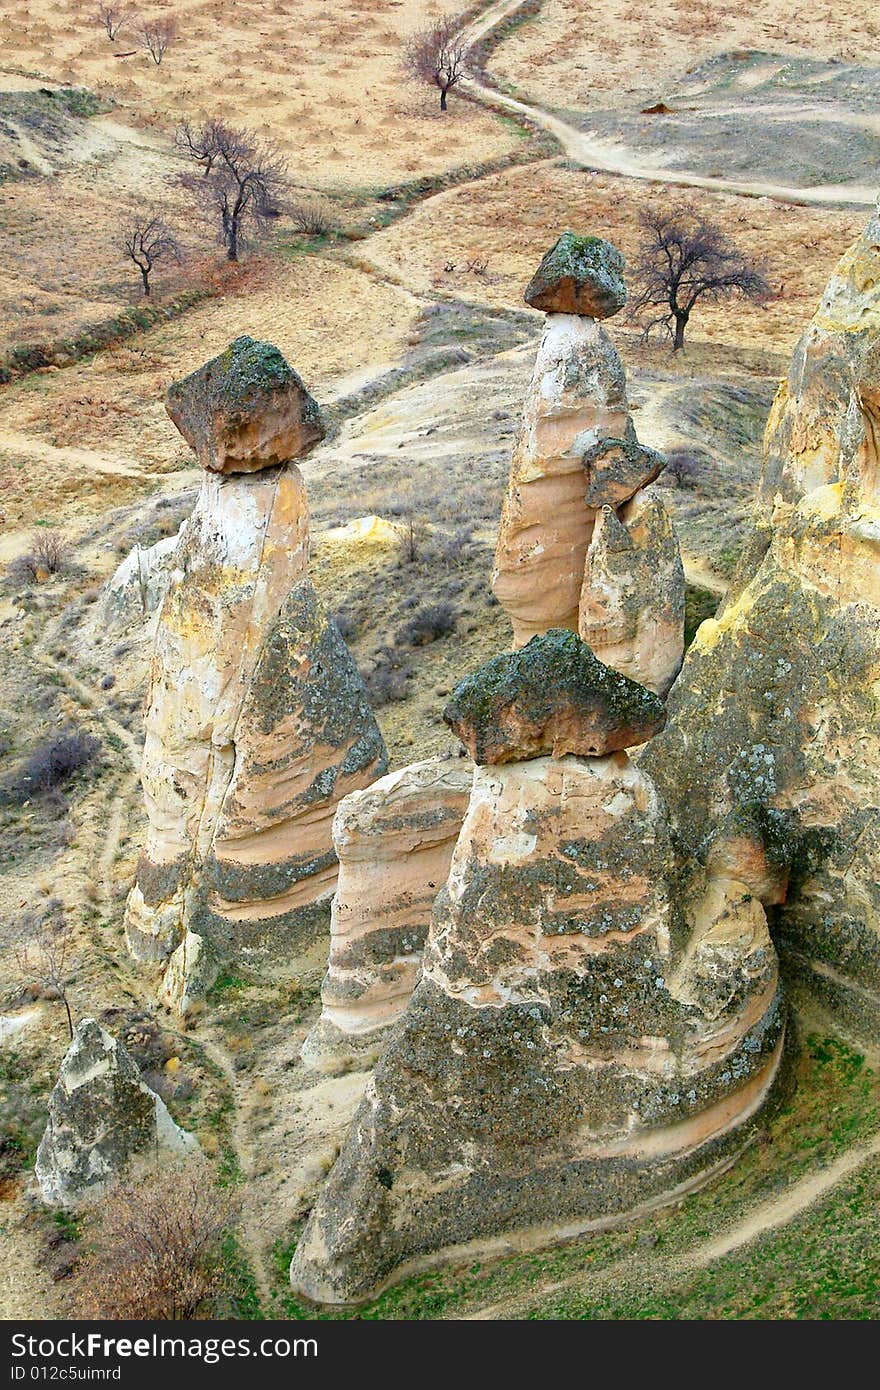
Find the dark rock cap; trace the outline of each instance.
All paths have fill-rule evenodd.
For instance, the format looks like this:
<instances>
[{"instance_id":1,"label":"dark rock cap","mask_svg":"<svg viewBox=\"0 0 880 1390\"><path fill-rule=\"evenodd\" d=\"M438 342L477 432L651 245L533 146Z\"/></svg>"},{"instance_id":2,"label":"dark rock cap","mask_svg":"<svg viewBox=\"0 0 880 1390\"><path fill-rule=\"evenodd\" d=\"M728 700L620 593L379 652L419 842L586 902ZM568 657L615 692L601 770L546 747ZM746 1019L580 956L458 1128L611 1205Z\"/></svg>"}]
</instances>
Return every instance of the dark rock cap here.
<instances>
[{"instance_id":1,"label":"dark rock cap","mask_svg":"<svg viewBox=\"0 0 880 1390\"><path fill-rule=\"evenodd\" d=\"M627 295L623 277L625 262L621 253L613 244L600 238L565 232L544 256L524 294L524 300L530 306L548 313L569 313L599 319L609 318L624 306Z\"/></svg>"},{"instance_id":2,"label":"dark rock cap","mask_svg":"<svg viewBox=\"0 0 880 1390\"><path fill-rule=\"evenodd\" d=\"M242 335L220 354L168 389L165 403L167 412L205 469L221 473L249 473L286 462L307 452L324 437L325 429L317 403L277 347Z\"/></svg>"},{"instance_id":3,"label":"dark rock cap","mask_svg":"<svg viewBox=\"0 0 880 1390\"><path fill-rule=\"evenodd\" d=\"M665 725L665 708L660 699L646 688L601 663L578 635L566 629L554 629L535 637L520 650L493 658L457 685L442 716L478 764L495 764L549 755L600 756L646 742Z\"/></svg>"}]
</instances>

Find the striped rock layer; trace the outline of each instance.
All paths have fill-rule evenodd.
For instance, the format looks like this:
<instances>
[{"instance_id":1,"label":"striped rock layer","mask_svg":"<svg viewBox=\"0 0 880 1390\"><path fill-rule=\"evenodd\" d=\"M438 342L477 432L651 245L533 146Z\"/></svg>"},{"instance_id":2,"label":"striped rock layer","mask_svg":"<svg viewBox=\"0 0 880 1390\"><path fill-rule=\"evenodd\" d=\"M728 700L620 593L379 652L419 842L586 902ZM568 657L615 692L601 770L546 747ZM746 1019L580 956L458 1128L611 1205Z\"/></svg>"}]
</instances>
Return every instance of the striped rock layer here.
<instances>
[{"instance_id":1,"label":"striped rock layer","mask_svg":"<svg viewBox=\"0 0 880 1390\"><path fill-rule=\"evenodd\" d=\"M661 806L651 781L621 751L605 758L547 757L478 769L446 887L437 900L421 978L404 1016L391 1036L292 1261L293 1288L318 1303L354 1303L411 1269L496 1248L515 1235L518 1244L538 1245L697 1185L744 1142L776 1074L783 1034L776 961L763 909L743 884L729 878L702 882L683 904L672 894L673 861Z\"/></svg>"},{"instance_id":2,"label":"striped rock layer","mask_svg":"<svg viewBox=\"0 0 880 1390\"><path fill-rule=\"evenodd\" d=\"M329 969L322 987L322 1016L303 1043L302 1056L307 1065L328 1071L356 1060L368 1064L376 1059L391 1026L402 1016L413 991L420 968L434 900L446 881L454 848L467 808L473 775L470 763L433 757L386 775L366 790L352 793L340 803L333 822L333 842L339 861L338 884L332 907Z\"/></svg>"},{"instance_id":3,"label":"striped rock layer","mask_svg":"<svg viewBox=\"0 0 880 1390\"><path fill-rule=\"evenodd\" d=\"M148 818L147 838L126 911L126 939L135 957L164 964L167 1002L180 1004L209 985L220 960L300 950L314 934L317 906L332 895L337 877L331 837L332 816L340 799L385 771L386 754L361 681L338 630L324 612L307 577L308 519L303 483L298 468L291 463L247 476L205 474L196 507L180 537L158 623L146 714L142 779Z\"/></svg>"},{"instance_id":4,"label":"striped rock layer","mask_svg":"<svg viewBox=\"0 0 880 1390\"><path fill-rule=\"evenodd\" d=\"M615 582L627 605L638 602L648 615L656 605L659 614L637 632L631 623L620 624L597 655L612 666L611 651L623 663L618 667L658 692L669 684L669 672L679 669L683 647L684 584L675 536L668 521L653 520L649 536L643 527L629 527L624 511L635 496L661 473L665 459L638 442L627 403L625 371L613 343L598 322L578 314L548 313L526 399L521 427L514 449L496 549L491 588L511 619L515 648L552 628L599 632L600 626L589 606L589 549L601 509L611 508L630 535L631 578L627 578L619 555ZM656 595L643 581L660 529L664 529L664 590ZM643 650L646 629L665 650L646 659ZM653 512L662 512L662 504L655 498Z\"/></svg>"}]
</instances>

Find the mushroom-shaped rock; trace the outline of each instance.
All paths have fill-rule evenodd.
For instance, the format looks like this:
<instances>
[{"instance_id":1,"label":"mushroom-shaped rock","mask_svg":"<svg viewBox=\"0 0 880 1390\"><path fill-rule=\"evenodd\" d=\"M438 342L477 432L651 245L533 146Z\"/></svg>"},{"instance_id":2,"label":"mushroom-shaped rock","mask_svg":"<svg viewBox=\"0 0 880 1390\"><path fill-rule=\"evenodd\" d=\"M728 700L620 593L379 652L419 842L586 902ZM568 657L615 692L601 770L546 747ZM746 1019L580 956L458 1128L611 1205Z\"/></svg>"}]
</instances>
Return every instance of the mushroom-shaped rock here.
<instances>
[{"instance_id":1,"label":"mushroom-shaped rock","mask_svg":"<svg viewBox=\"0 0 880 1390\"><path fill-rule=\"evenodd\" d=\"M599 320L609 318L620 310L626 302L626 290L623 277L626 262L618 249L606 240L593 236L579 236L567 230L543 257L524 294L525 303L547 313L574 314Z\"/></svg>"},{"instance_id":2,"label":"mushroom-shaped rock","mask_svg":"<svg viewBox=\"0 0 880 1390\"><path fill-rule=\"evenodd\" d=\"M206 470L223 474L250 473L286 462L306 453L325 436L319 408L300 378L275 346L242 335L220 354L168 389L165 404L169 415Z\"/></svg>"},{"instance_id":3,"label":"mushroom-shaped rock","mask_svg":"<svg viewBox=\"0 0 880 1390\"><path fill-rule=\"evenodd\" d=\"M85 1018L77 1026L49 1102L48 1123L38 1149L35 1172L45 1202L70 1207L100 1195L122 1174L132 1158L161 1148L179 1154L199 1147L195 1138L175 1125L162 1099L141 1080L138 1067L123 1045L91 1018Z\"/></svg>"},{"instance_id":4,"label":"mushroom-shaped rock","mask_svg":"<svg viewBox=\"0 0 880 1390\"><path fill-rule=\"evenodd\" d=\"M661 701L644 687L602 664L584 642L567 629L551 629L519 650L493 658L457 685L443 716L477 764L497 764L552 755L600 756L646 742L663 727L666 718Z\"/></svg>"},{"instance_id":5,"label":"mushroom-shaped rock","mask_svg":"<svg viewBox=\"0 0 880 1390\"><path fill-rule=\"evenodd\" d=\"M493 1249L541 1246L649 1203L673 1199L702 1182L740 1150L777 1073L783 1030L775 954L761 906L740 883L716 884L687 917L675 895L676 871L662 803L642 771L622 751L607 758L547 758L475 771L473 791L446 885L436 901L422 973L405 1015L391 1034L339 1155L299 1242L291 1267L292 1286L316 1302L350 1303L371 1295L393 1278L436 1261L473 1259Z\"/></svg>"}]
</instances>

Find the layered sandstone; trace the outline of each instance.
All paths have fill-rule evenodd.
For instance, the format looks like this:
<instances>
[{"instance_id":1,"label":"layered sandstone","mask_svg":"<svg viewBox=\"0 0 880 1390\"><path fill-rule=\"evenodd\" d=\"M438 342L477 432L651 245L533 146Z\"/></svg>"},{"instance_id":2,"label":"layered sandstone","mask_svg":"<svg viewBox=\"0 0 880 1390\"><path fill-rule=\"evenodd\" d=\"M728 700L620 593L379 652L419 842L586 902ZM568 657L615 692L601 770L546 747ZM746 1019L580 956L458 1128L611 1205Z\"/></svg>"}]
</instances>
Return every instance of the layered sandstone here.
<instances>
[{"instance_id":1,"label":"layered sandstone","mask_svg":"<svg viewBox=\"0 0 880 1390\"><path fill-rule=\"evenodd\" d=\"M880 1012L880 724L876 715L880 670L880 212L837 267L775 400L766 435L760 526L747 566L717 617L701 625L671 697L668 728L647 752L645 764L665 791L683 840L714 870L736 868L773 912L773 935L831 1004L846 1012L854 1026L875 1029Z\"/></svg>"},{"instance_id":2,"label":"layered sandstone","mask_svg":"<svg viewBox=\"0 0 880 1390\"><path fill-rule=\"evenodd\" d=\"M617 351L597 320L614 314L625 302L622 256L608 242L565 234L544 258L525 294L526 302L545 310L547 317L513 455L496 550L492 588L511 620L515 647L554 627L592 633L602 644L602 660L665 695L683 656L684 581L675 533L658 496L638 507L639 495L660 474L666 460L638 441L627 403L625 373ZM653 589L646 578L655 559L661 565L661 584ZM591 570L597 573L600 593L591 595ZM614 593L601 593L603 575ZM620 528L610 519L598 520L610 509ZM630 534L630 544L620 544L623 533Z\"/></svg>"},{"instance_id":3,"label":"layered sandstone","mask_svg":"<svg viewBox=\"0 0 880 1390\"><path fill-rule=\"evenodd\" d=\"M123 1045L90 1017L79 1021L49 1102L48 1123L37 1152L35 1174L44 1202L71 1208L98 1197L123 1174L135 1157L185 1153L199 1148L195 1138L175 1125L162 1099L142 1081L136 1064Z\"/></svg>"},{"instance_id":4,"label":"layered sandstone","mask_svg":"<svg viewBox=\"0 0 880 1390\"><path fill-rule=\"evenodd\" d=\"M293 1259L293 1286L315 1302L356 1303L408 1269L446 1258L465 1257L516 1238L518 1244L540 1244L698 1184L743 1143L777 1073L783 1030L775 956L763 909L743 883L695 878L687 900L675 893L678 873L662 804L651 781L623 750L602 757L546 756L476 768L471 797L446 886L436 901L422 973L406 1012L390 1038Z\"/></svg>"},{"instance_id":5,"label":"layered sandstone","mask_svg":"<svg viewBox=\"0 0 880 1390\"><path fill-rule=\"evenodd\" d=\"M166 1000L181 1002L209 983L219 961L244 953L294 952L306 944L315 928L317 905L331 897L337 866L331 836L332 815L340 799L385 772L385 750L359 675L336 627L324 612L308 578L308 514L302 478L293 461L242 476L206 470L198 501L178 541L158 622L146 712L142 779L148 817L147 838L126 912L126 937L134 956L164 965ZM292 381L287 411L273 375L271 392L272 421L302 416L301 383ZM250 417L249 427L265 444L271 432ZM286 437L278 425L275 447Z\"/></svg>"},{"instance_id":6,"label":"layered sandstone","mask_svg":"<svg viewBox=\"0 0 880 1390\"><path fill-rule=\"evenodd\" d=\"M329 1071L354 1061L368 1065L376 1059L389 1030L405 1010L418 975L434 900L446 881L455 844L466 812L472 781L472 768L458 760L431 758L389 774L364 791L352 793L340 803L333 822L333 842L339 862L339 878L332 906L329 969L322 986L322 1015L303 1044L302 1057L309 1066Z\"/></svg>"},{"instance_id":7,"label":"layered sandstone","mask_svg":"<svg viewBox=\"0 0 880 1390\"><path fill-rule=\"evenodd\" d=\"M644 490L616 512L609 505L601 508L587 553L579 612L579 634L602 662L665 697L681 667L684 649L685 587L680 552L671 519L658 495Z\"/></svg>"}]
</instances>

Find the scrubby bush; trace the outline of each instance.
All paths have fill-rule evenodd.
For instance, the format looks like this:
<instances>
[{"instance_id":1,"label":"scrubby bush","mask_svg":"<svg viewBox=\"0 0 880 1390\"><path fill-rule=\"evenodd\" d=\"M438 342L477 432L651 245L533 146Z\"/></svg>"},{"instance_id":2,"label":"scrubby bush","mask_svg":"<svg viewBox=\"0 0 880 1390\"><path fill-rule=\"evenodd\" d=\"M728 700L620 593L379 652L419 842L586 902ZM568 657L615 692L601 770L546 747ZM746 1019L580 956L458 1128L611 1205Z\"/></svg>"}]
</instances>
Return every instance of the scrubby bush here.
<instances>
[{"instance_id":1,"label":"scrubby bush","mask_svg":"<svg viewBox=\"0 0 880 1390\"><path fill-rule=\"evenodd\" d=\"M337 231L337 224L328 206L321 202L302 202L296 201L288 205L287 211L295 229L302 234L312 237L326 237Z\"/></svg>"},{"instance_id":2,"label":"scrubby bush","mask_svg":"<svg viewBox=\"0 0 880 1390\"><path fill-rule=\"evenodd\" d=\"M41 578L64 571L68 565L70 547L66 537L58 530L36 530L31 534L28 552L13 559L7 567L7 575L15 584L30 584Z\"/></svg>"},{"instance_id":3,"label":"scrubby bush","mask_svg":"<svg viewBox=\"0 0 880 1390\"><path fill-rule=\"evenodd\" d=\"M377 652L373 669L365 675L364 680L371 705L376 708L406 699L408 694L408 682L412 676L412 669L392 647L383 647Z\"/></svg>"},{"instance_id":4,"label":"scrubby bush","mask_svg":"<svg viewBox=\"0 0 880 1390\"><path fill-rule=\"evenodd\" d=\"M396 641L404 645L413 646L426 645L454 631L457 619L455 609L447 602L421 608L411 619L400 627L395 635Z\"/></svg>"},{"instance_id":5,"label":"scrubby bush","mask_svg":"<svg viewBox=\"0 0 880 1390\"><path fill-rule=\"evenodd\" d=\"M662 477L679 488L692 489L697 486L705 459L699 452L687 449L676 449L670 451L667 456L667 465Z\"/></svg>"},{"instance_id":6,"label":"scrubby bush","mask_svg":"<svg viewBox=\"0 0 880 1390\"><path fill-rule=\"evenodd\" d=\"M89 734L76 730L67 730L55 735L42 743L36 748L5 789L7 798L19 800L52 791L96 759L100 749L100 741Z\"/></svg>"},{"instance_id":7,"label":"scrubby bush","mask_svg":"<svg viewBox=\"0 0 880 1390\"><path fill-rule=\"evenodd\" d=\"M239 1218L239 1202L230 1190L222 1187L205 1159L194 1157L151 1174L134 1185L117 1187L90 1216L83 1233L88 1250L80 1266L73 1297L74 1313L80 1318L170 1320L223 1315L235 1292L226 1254L229 1238Z\"/></svg>"}]
</instances>

